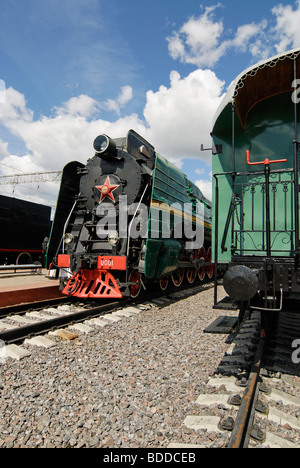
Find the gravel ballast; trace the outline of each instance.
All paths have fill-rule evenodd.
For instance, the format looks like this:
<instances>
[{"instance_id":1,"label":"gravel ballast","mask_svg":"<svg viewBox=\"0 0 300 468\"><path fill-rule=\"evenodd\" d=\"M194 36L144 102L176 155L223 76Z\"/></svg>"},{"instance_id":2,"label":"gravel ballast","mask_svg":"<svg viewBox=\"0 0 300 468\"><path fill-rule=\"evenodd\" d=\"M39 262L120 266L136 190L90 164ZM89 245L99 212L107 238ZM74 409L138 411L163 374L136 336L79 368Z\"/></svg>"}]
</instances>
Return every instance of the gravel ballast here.
<instances>
[{"instance_id":1,"label":"gravel ballast","mask_svg":"<svg viewBox=\"0 0 300 468\"><path fill-rule=\"evenodd\" d=\"M30 349L31 355L19 361L8 358L0 366L0 387L1 397L0 420L0 447L69 447L162 448L173 442L195 444L199 442L197 434L184 426L183 421L187 414L197 414L196 398L205 391L206 383L213 374L228 347L227 335L206 334L202 331L223 312L213 309L213 288L207 286L202 292L161 308L153 307L131 317L123 317L119 322L112 322L103 329L93 324L91 332L87 334L78 332L79 337L71 342L57 337L47 337L57 342L56 346L47 349L23 344L25 348ZM237 315L235 311L228 311L225 315Z\"/></svg>"}]
</instances>

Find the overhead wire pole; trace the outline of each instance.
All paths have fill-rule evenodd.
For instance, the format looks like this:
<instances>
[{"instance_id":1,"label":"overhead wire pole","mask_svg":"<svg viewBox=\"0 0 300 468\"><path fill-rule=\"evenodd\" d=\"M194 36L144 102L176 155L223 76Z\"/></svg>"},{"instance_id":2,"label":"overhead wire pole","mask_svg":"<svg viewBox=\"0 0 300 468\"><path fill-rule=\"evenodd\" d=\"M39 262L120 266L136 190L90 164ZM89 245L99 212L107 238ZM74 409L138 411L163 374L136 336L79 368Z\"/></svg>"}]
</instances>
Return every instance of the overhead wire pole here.
<instances>
[{"instance_id":1,"label":"overhead wire pole","mask_svg":"<svg viewBox=\"0 0 300 468\"><path fill-rule=\"evenodd\" d=\"M63 171L49 171L47 172L42 172L28 173L9 175L0 175L0 185L12 185L28 183L43 182L53 182L59 180L59 179Z\"/></svg>"}]
</instances>

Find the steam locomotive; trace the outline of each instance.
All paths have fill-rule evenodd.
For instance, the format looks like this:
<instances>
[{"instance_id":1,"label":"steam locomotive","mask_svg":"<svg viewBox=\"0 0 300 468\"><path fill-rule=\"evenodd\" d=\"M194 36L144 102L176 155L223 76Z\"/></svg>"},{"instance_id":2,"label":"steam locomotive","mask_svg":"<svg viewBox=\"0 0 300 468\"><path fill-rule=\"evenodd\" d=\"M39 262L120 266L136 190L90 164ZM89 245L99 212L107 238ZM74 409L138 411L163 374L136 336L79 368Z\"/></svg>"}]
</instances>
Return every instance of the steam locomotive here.
<instances>
[{"instance_id":1,"label":"steam locomotive","mask_svg":"<svg viewBox=\"0 0 300 468\"><path fill-rule=\"evenodd\" d=\"M125 138L112 139L105 135L98 136L94 142L95 155L84 164L72 161L63 170L60 190L47 253L47 262L58 267L62 293L71 296L96 299L109 298L119 299L125 296L137 297L142 289L146 289L149 283L157 282L162 290L166 289L170 280L178 288L185 278L191 284L198 278L203 281L206 275L213 277L213 266L211 262L211 204L194 184L176 167L156 152L154 147L131 129Z\"/></svg>"},{"instance_id":2,"label":"steam locomotive","mask_svg":"<svg viewBox=\"0 0 300 468\"><path fill-rule=\"evenodd\" d=\"M219 269L227 270L224 279L224 287L231 298L252 310L257 309L268 312L280 312L284 298L299 298L300 290L299 178L299 138L298 87L300 75L300 49L296 49L263 61L243 72L231 85L215 117L212 134L214 147L213 164L213 230L214 260Z\"/></svg>"}]
</instances>

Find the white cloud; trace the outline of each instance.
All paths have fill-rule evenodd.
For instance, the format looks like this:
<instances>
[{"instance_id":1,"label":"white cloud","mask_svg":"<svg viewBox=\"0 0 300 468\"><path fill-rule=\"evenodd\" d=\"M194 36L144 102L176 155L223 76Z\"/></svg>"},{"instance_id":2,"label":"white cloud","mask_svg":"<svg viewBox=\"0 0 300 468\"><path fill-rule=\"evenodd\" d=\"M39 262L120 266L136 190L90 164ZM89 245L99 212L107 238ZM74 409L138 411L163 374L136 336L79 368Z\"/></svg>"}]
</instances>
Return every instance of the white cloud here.
<instances>
[{"instance_id":1,"label":"white cloud","mask_svg":"<svg viewBox=\"0 0 300 468\"><path fill-rule=\"evenodd\" d=\"M87 96L81 96L71 99L55 110L55 114L50 117L43 116L35 120L31 111L25 106L25 98L17 91L11 88L8 93L9 99L6 104L7 108L3 109L0 105L0 123L9 130L12 135L23 141L24 151L22 155L10 154L7 142L0 140L0 173L5 175L47 171L52 170L61 170L68 162L76 160L85 163L93 154L93 141L98 134L105 133L113 137L125 136L130 128L134 128L144 134L145 128L136 115L131 116L111 122L101 119L89 120L95 108L93 100ZM25 198L39 203L44 203L55 206L58 189L58 183L31 184L13 186L1 185L1 193ZM12 111L9 118L8 117L10 111Z\"/></svg>"},{"instance_id":2,"label":"white cloud","mask_svg":"<svg viewBox=\"0 0 300 468\"><path fill-rule=\"evenodd\" d=\"M192 17L180 28L179 32L174 32L172 36L167 38L168 42L169 52L173 59L180 59L181 62L193 64L199 66L213 66L220 58L224 53L226 48L223 44L219 45L219 40L223 32L224 28L222 21L214 22L214 10L220 6L220 4L215 6L206 8L204 14L197 18Z\"/></svg>"},{"instance_id":3,"label":"white cloud","mask_svg":"<svg viewBox=\"0 0 300 468\"><path fill-rule=\"evenodd\" d=\"M8 143L1 140L0 141L0 159L2 159L8 156L9 156L8 147Z\"/></svg>"},{"instance_id":4,"label":"white cloud","mask_svg":"<svg viewBox=\"0 0 300 468\"><path fill-rule=\"evenodd\" d=\"M251 24L243 25L239 27L236 33L235 37L233 41L234 45L242 51L245 52L247 49L247 45L250 39L259 32L259 26L253 23Z\"/></svg>"},{"instance_id":5,"label":"white cloud","mask_svg":"<svg viewBox=\"0 0 300 468\"><path fill-rule=\"evenodd\" d=\"M261 53L259 50L258 44L262 43L261 39L263 33L267 26L267 22L268 21L264 20L257 24L253 23L243 25L239 27L233 40L228 42L228 47L233 47L240 52L247 52L249 49L253 56Z\"/></svg>"},{"instance_id":6,"label":"white cloud","mask_svg":"<svg viewBox=\"0 0 300 468\"><path fill-rule=\"evenodd\" d=\"M38 182L27 184L23 182L21 184L5 185L6 184L1 185L1 194L25 199L37 203L46 204L54 209L59 186L59 181L54 182L49 182L46 184L42 184ZM2 175L21 174L28 173L43 172L44 168L36 164L32 155L24 155L22 156L10 155L7 149L7 143L0 142L0 171Z\"/></svg>"},{"instance_id":7,"label":"white cloud","mask_svg":"<svg viewBox=\"0 0 300 468\"><path fill-rule=\"evenodd\" d=\"M224 83L218 79L214 72L207 70L196 70L186 77L182 79L177 71L173 71L170 75L170 87L161 86L157 92L147 91L147 102L144 111L145 119L148 125L147 135L156 147L158 151L172 160L181 160L185 158L207 158L207 155L200 154L200 144L210 144L210 134L213 116L221 100Z\"/></svg>"},{"instance_id":8,"label":"white cloud","mask_svg":"<svg viewBox=\"0 0 300 468\"><path fill-rule=\"evenodd\" d=\"M34 162L32 157L29 155L18 156L9 154L1 160L1 170L4 175L16 174L20 174L28 172L30 173L37 172L42 172L44 167L39 166Z\"/></svg>"},{"instance_id":9,"label":"white cloud","mask_svg":"<svg viewBox=\"0 0 300 468\"><path fill-rule=\"evenodd\" d=\"M59 169L70 160L76 159L84 161L90 156L93 140L98 134L111 129L112 133L116 123L98 119L91 120L104 105L86 95L81 95L77 97L73 97L59 107L53 108L54 114L49 117L43 116L34 120L34 112L27 107L25 97L15 89L9 88L6 93L6 102L0 105L0 123L14 135L24 142L26 157L20 159L19 163L26 172L42 170L42 168L48 169ZM116 100L116 105L124 107L131 97L131 88L124 87ZM10 157L11 167L16 168L14 163L13 156L8 156L7 144L3 141L0 146L0 157ZM138 124L138 117L128 119L131 124ZM120 136L126 135L128 128L125 132L126 125L124 122L124 130ZM36 167L31 167L31 163Z\"/></svg>"},{"instance_id":10,"label":"white cloud","mask_svg":"<svg viewBox=\"0 0 300 468\"><path fill-rule=\"evenodd\" d=\"M210 172L209 177L210 175L210 180L200 179L195 182L195 186L196 184L200 189L205 197L209 199L210 200L212 200L212 172Z\"/></svg>"},{"instance_id":11,"label":"white cloud","mask_svg":"<svg viewBox=\"0 0 300 468\"><path fill-rule=\"evenodd\" d=\"M204 169L196 169L195 172L197 175L201 175L204 174L205 170L204 172Z\"/></svg>"},{"instance_id":12,"label":"white cloud","mask_svg":"<svg viewBox=\"0 0 300 468\"><path fill-rule=\"evenodd\" d=\"M5 102L0 104L0 120L4 121L6 126L10 128L12 126L17 122L31 122L33 118L33 111L27 108L25 96L17 91L10 87L6 91L6 97Z\"/></svg>"},{"instance_id":13,"label":"white cloud","mask_svg":"<svg viewBox=\"0 0 300 468\"><path fill-rule=\"evenodd\" d=\"M123 86L119 95L118 95L116 99L108 99L104 102L99 102L87 95L82 95L75 97L70 98L68 101L64 102L61 107L55 107L54 110L57 115L64 115L79 116L87 118L91 118L102 109L116 112L117 115L120 115L121 108L124 108L130 101L133 97L133 91L131 86Z\"/></svg>"},{"instance_id":14,"label":"white cloud","mask_svg":"<svg viewBox=\"0 0 300 468\"><path fill-rule=\"evenodd\" d=\"M0 104L3 103L5 103L6 99L6 85L4 80L0 79Z\"/></svg>"},{"instance_id":15,"label":"white cloud","mask_svg":"<svg viewBox=\"0 0 300 468\"><path fill-rule=\"evenodd\" d=\"M300 0L296 0L294 9L292 5L285 5L280 4L276 6L272 9L272 13L276 16L276 25L273 30L276 40L279 36L279 42L277 42L275 46L278 53L284 52L286 50L290 48L294 48L300 46L300 30L299 26L300 22Z\"/></svg>"},{"instance_id":16,"label":"white cloud","mask_svg":"<svg viewBox=\"0 0 300 468\"><path fill-rule=\"evenodd\" d=\"M0 106L0 124L24 143L24 155L12 155L9 151L9 145L4 141L0 141L0 168L2 173L25 172L39 172L45 170L61 170L65 164L72 160L84 162L93 154L92 144L98 134L105 133L113 138L126 136L128 130L132 128L150 141L161 154L167 157L181 167L184 158L204 159L210 163L210 153L200 153L200 144L209 145L213 114L221 101L224 84L211 70L197 70L183 78L175 71L171 72L169 87L161 86L157 92L147 91L143 121L135 113L110 121L97 117L103 105L85 94L73 98L54 109L53 115L35 118L32 110L28 108L25 98L22 94L12 88L8 88L6 103ZM127 104L132 97L132 88L128 86L123 88L115 101L116 109Z\"/></svg>"},{"instance_id":17,"label":"white cloud","mask_svg":"<svg viewBox=\"0 0 300 468\"><path fill-rule=\"evenodd\" d=\"M130 128L133 128L151 141L161 153L176 160L188 157L200 157L200 143L209 143L209 136L213 115L220 102L224 83L217 78L213 71L205 70L196 70L183 79L175 70L170 75L170 87L161 86L157 92L147 91L144 113L145 121L141 121L136 113L110 122L99 118L91 119L102 104L86 95L71 98L60 107L56 108L53 116L34 119L33 113L26 105L25 97L20 93L12 88L7 89L7 103L0 106L0 122L14 135L23 140L27 153L37 167L49 169L59 169L68 161L76 159L84 161L91 155L93 139L100 133L106 133L112 137L125 136ZM115 102L119 106L125 105L132 97L132 90L129 86L122 89ZM8 151L7 146L2 142L2 152L5 157Z\"/></svg>"},{"instance_id":18,"label":"white cloud","mask_svg":"<svg viewBox=\"0 0 300 468\"><path fill-rule=\"evenodd\" d=\"M203 194L208 200L212 201L212 181L210 180L204 180L200 179L202 180L197 180L195 183L195 185L197 185Z\"/></svg>"},{"instance_id":19,"label":"white cloud","mask_svg":"<svg viewBox=\"0 0 300 468\"><path fill-rule=\"evenodd\" d=\"M254 59L260 60L300 45L300 0L296 0L294 6L280 4L272 8L270 12L273 16L270 21L264 18L260 21L240 25L235 32L226 30L223 19L216 19L216 10L223 5L219 4L206 8L203 14L198 17L192 17L180 27L178 31L175 30L171 36L167 38L169 53L173 59L178 59L183 63L188 63L200 67L214 67L223 56L231 50L240 53L250 53Z\"/></svg>"},{"instance_id":20,"label":"white cloud","mask_svg":"<svg viewBox=\"0 0 300 468\"><path fill-rule=\"evenodd\" d=\"M109 99L105 102L103 106L107 108L108 110L112 110L116 112L119 116L120 114L120 110L132 99L133 95L133 91L131 86L125 86L121 88L121 92L117 98L115 100Z\"/></svg>"},{"instance_id":21,"label":"white cloud","mask_svg":"<svg viewBox=\"0 0 300 468\"><path fill-rule=\"evenodd\" d=\"M77 97L73 97L63 104L62 107L57 107L54 109L57 115L65 115L80 116L88 118L94 114L99 108L99 103L92 98L86 95L81 95Z\"/></svg>"}]
</instances>

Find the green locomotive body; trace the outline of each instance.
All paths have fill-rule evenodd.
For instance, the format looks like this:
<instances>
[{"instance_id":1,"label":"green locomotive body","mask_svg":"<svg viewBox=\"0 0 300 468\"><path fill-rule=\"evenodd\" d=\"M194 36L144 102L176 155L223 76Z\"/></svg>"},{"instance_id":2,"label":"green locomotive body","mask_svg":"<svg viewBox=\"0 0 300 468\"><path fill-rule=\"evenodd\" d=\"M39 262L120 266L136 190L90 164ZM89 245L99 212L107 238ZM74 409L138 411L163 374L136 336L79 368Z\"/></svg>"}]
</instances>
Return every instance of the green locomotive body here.
<instances>
[{"instance_id":1,"label":"green locomotive body","mask_svg":"<svg viewBox=\"0 0 300 468\"><path fill-rule=\"evenodd\" d=\"M157 153L156 158L150 205L148 231L145 261L145 275L149 278L158 278L171 274L179 268L180 258L184 263L185 259L182 255L182 249L185 250L183 242L188 240L184 231L184 220L189 221L195 233L197 226L203 234L200 241L194 245L195 249L186 250L198 250L204 245L207 252L211 244L211 204L203 195L199 188L195 185L175 166ZM179 226L176 234L176 226Z\"/></svg>"}]
</instances>

